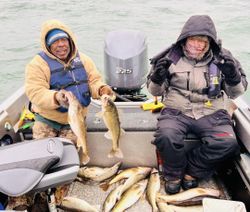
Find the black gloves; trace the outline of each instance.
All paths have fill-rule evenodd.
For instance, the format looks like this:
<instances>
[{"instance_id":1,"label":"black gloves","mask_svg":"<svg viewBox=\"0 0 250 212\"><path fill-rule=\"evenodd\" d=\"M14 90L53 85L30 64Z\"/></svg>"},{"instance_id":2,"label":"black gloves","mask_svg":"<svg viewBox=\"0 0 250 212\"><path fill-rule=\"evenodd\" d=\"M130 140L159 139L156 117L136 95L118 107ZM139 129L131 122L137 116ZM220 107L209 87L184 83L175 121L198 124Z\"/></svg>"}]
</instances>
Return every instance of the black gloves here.
<instances>
[{"instance_id":1,"label":"black gloves","mask_svg":"<svg viewBox=\"0 0 250 212\"><path fill-rule=\"evenodd\" d=\"M160 59L156 62L156 63L154 67L154 71L150 77L151 81L155 83L160 85L164 82L167 77L168 79L170 74L168 69L172 63L173 62L169 59L165 57Z\"/></svg>"},{"instance_id":2,"label":"black gloves","mask_svg":"<svg viewBox=\"0 0 250 212\"><path fill-rule=\"evenodd\" d=\"M228 85L233 86L237 85L241 80L241 75L239 71L237 69L236 63L233 59L233 58L221 52L219 55L219 59L217 58L214 62L221 71L224 76L225 76L225 80Z\"/></svg>"}]
</instances>

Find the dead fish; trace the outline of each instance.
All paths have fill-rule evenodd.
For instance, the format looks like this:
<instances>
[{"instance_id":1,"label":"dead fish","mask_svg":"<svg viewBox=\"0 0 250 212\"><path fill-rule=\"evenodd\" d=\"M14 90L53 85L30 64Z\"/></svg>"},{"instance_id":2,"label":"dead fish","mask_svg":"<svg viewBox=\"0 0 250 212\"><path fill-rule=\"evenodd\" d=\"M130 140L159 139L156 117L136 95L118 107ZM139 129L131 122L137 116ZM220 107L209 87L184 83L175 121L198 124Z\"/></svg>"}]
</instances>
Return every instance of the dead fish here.
<instances>
[{"instance_id":1,"label":"dead fish","mask_svg":"<svg viewBox=\"0 0 250 212\"><path fill-rule=\"evenodd\" d=\"M151 172L147 188L147 196L148 200L152 207L152 211L155 212L159 211L158 210L156 203L157 192L158 193L160 189L160 178L158 170L157 171L154 167Z\"/></svg>"},{"instance_id":2,"label":"dead fish","mask_svg":"<svg viewBox=\"0 0 250 212\"><path fill-rule=\"evenodd\" d=\"M107 212L111 211L111 210L114 206L118 199L121 193L121 190L123 186L122 184L118 186L110 192L106 198L104 203L103 206L103 212Z\"/></svg>"},{"instance_id":3,"label":"dead fish","mask_svg":"<svg viewBox=\"0 0 250 212\"><path fill-rule=\"evenodd\" d=\"M146 178L149 174L151 170L151 168L147 169L145 169L144 172L138 173L136 173L128 178L125 182L125 183L122 184L122 189L121 187L120 192L118 196L118 199L120 199L121 195L128 189L133 185L141 180Z\"/></svg>"},{"instance_id":4,"label":"dead fish","mask_svg":"<svg viewBox=\"0 0 250 212\"><path fill-rule=\"evenodd\" d=\"M132 167L134 168L129 168L122 171L117 175L110 181L107 183L105 183L99 186L105 191L108 190L109 186L110 186L115 183L120 181L120 180L128 178L135 174L145 173L149 173L151 170L151 168L149 167Z\"/></svg>"},{"instance_id":5,"label":"dead fish","mask_svg":"<svg viewBox=\"0 0 250 212\"><path fill-rule=\"evenodd\" d=\"M123 154L119 146L119 141L121 134L121 132L125 132L124 131L120 126L120 122L117 108L116 108L115 104L109 95L102 95L101 99L102 103L102 111L96 114L96 116L103 118L105 124L108 129L108 131L105 135L108 139L112 139L112 148L109 154L108 155L109 158L115 157L119 158L123 158Z\"/></svg>"},{"instance_id":6,"label":"dead fish","mask_svg":"<svg viewBox=\"0 0 250 212\"><path fill-rule=\"evenodd\" d=\"M219 198L220 194L219 190L212 189L206 188L193 188L177 194L171 195L163 195L158 193L157 195L157 199L164 201L170 204L182 206L195 205L201 204L204 197L217 198Z\"/></svg>"},{"instance_id":7,"label":"dead fish","mask_svg":"<svg viewBox=\"0 0 250 212\"><path fill-rule=\"evenodd\" d=\"M117 163L111 167L106 168L96 167L83 167L79 169L78 176L81 177L93 180L94 181L100 182L105 180L111 177L116 174L121 164L121 162L119 162Z\"/></svg>"},{"instance_id":8,"label":"dead fish","mask_svg":"<svg viewBox=\"0 0 250 212\"><path fill-rule=\"evenodd\" d=\"M99 211L87 202L85 200L74 197L65 197L62 201L62 203L58 206L62 209L65 210L73 211L88 212L97 212Z\"/></svg>"},{"instance_id":9,"label":"dead fish","mask_svg":"<svg viewBox=\"0 0 250 212\"><path fill-rule=\"evenodd\" d=\"M77 99L71 92L68 92L65 94L67 98L69 103L68 114L68 123L69 123L72 130L77 137L77 146L81 165L84 165L88 163L90 159L88 155L87 147L86 134L87 134L86 129L83 110L81 105Z\"/></svg>"},{"instance_id":10,"label":"dead fish","mask_svg":"<svg viewBox=\"0 0 250 212\"><path fill-rule=\"evenodd\" d=\"M145 179L149 173L151 169L152 168L147 168L149 169L144 169L144 172L140 173L135 173L128 178L124 183L120 185L110 192L110 193L106 199L104 204L104 208L106 212L110 210L121 197L123 193L136 183L143 179Z\"/></svg>"},{"instance_id":11,"label":"dead fish","mask_svg":"<svg viewBox=\"0 0 250 212\"><path fill-rule=\"evenodd\" d=\"M130 207L139 200L142 195L144 192L146 188L148 180L146 179L143 180L135 184L124 193L121 198L114 207L112 211L113 212L121 212Z\"/></svg>"}]
</instances>

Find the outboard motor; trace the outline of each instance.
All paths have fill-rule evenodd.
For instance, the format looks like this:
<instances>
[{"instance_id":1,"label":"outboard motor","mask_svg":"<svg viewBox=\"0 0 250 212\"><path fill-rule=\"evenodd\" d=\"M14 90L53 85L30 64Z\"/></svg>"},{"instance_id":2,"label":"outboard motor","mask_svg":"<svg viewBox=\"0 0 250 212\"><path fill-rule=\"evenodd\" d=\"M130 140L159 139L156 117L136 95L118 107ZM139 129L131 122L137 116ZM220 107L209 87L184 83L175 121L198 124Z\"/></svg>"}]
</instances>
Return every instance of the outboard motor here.
<instances>
[{"instance_id":1,"label":"outboard motor","mask_svg":"<svg viewBox=\"0 0 250 212\"><path fill-rule=\"evenodd\" d=\"M143 97L147 96L139 94L141 89L145 85L146 81L146 77L148 70L148 64L146 37L142 32L134 30L118 30L116 31L112 31L108 33L105 40L104 59L104 69L105 79L106 83L110 85L116 93L118 93L117 97L122 96L126 97L130 96L130 97L134 96L137 100L139 96Z\"/></svg>"}]
</instances>

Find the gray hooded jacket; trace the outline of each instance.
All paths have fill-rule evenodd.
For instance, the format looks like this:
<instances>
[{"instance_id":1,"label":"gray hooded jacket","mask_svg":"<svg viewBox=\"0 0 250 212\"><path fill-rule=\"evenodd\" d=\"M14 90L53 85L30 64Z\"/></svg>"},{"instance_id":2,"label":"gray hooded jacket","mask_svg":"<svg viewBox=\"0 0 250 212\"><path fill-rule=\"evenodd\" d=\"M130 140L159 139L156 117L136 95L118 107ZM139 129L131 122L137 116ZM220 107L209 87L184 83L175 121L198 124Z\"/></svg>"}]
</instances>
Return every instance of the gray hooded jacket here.
<instances>
[{"instance_id":1,"label":"gray hooded jacket","mask_svg":"<svg viewBox=\"0 0 250 212\"><path fill-rule=\"evenodd\" d=\"M151 59L152 68L148 76L147 85L149 92L154 96L163 96L163 103L168 107L177 109L181 111L185 114L193 118L197 119L210 114L220 109L228 109L228 97L233 99L243 94L247 87L246 75L242 69L239 61L235 59L229 51L221 47L217 39L217 33L212 19L206 15L194 15L196 16L191 16L185 24L177 40L174 44ZM241 82L233 86L227 84L223 79L223 75L221 75L221 90L220 95L216 98L209 98L206 91L209 86L209 78L208 71L209 65L220 52L222 51L234 60L236 69L241 73ZM182 47L188 36L205 35L210 38L210 49L201 61L188 60L183 53ZM154 71L154 67L157 61L163 57L168 57L173 62L169 68L170 77L161 85L156 84L150 80L150 76Z\"/></svg>"}]
</instances>

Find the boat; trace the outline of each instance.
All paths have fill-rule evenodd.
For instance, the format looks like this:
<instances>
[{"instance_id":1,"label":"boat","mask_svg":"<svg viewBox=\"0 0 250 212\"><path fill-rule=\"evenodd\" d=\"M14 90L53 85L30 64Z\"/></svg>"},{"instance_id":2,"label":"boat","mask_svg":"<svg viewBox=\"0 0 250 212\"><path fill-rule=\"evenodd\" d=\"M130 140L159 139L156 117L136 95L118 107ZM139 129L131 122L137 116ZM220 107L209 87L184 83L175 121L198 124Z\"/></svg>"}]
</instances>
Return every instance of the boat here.
<instances>
[{"instance_id":1,"label":"boat","mask_svg":"<svg viewBox=\"0 0 250 212\"><path fill-rule=\"evenodd\" d=\"M152 95L141 93L146 79L147 69L147 47L144 35L140 31L126 30L120 30L109 33L105 41L105 75L107 83L116 91L117 95L116 107L121 111L120 116L121 127L125 130L125 134L120 138L120 146L123 152L124 158L108 158L107 156L111 148L111 142L104 137L104 134L107 130L102 120L94 115L101 110L101 101L92 99L86 121L87 125L87 137L90 160L88 166L110 167L118 161L122 162L122 169L139 166L159 167L155 146L151 144L156 127L158 113L153 113L149 110L145 111L141 109L142 103L153 102ZM57 138L42 139L38 142L32 139L32 129L21 129L17 126L20 120L20 115L24 107L29 107L29 100L25 94L24 87L21 87L0 105L0 199L1 205L7 205L7 195L17 196L26 192L49 191L56 186L68 183L72 185L70 189L71 195L78 195L79 197L88 199L91 203L100 205L100 198L103 202L104 197L100 197L97 190L92 190L81 185L74 181L77 175L79 168L79 161L77 153L72 144L65 139ZM221 169L217 172L212 181L202 183L209 183L214 185L222 191L225 199L244 202L247 210L250 210L250 106L241 97L234 101L238 108L233 113L234 127L241 149L241 155L235 160L226 162ZM42 161L45 172L40 169L38 174L37 167L20 171L18 165L25 168L22 162L32 159L37 162L42 158L47 157L52 154L53 156L52 162ZM199 144L198 138L192 134L186 136L186 149L193 148ZM150 211L150 207L144 203L129 211L136 211L141 210ZM11 171L6 168L10 164L17 166ZM131 51L131 46L135 47L135 50ZM45 150L49 150L49 155Z\"/></svg>"}]
</instances>

